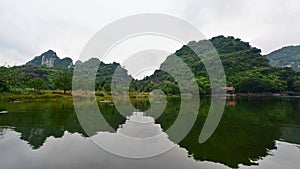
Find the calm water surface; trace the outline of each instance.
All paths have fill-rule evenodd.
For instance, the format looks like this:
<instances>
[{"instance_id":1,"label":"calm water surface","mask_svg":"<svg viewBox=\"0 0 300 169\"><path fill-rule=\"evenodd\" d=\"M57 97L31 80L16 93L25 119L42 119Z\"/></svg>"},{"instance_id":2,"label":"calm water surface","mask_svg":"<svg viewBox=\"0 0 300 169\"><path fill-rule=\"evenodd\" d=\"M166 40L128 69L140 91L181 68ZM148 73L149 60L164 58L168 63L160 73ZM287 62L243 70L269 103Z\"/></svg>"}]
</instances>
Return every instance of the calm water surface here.
<instances>
[{"instance_id":1,"label":"calm water surface","mask_svg":"<svg viewBox=\"0 0 300 169\"><path fill-rule=\"evenodd\" d=\"M93 142L93 138L104 138L112 142L116 141L115 137L108 138L117 133L108 133L104 131L98 131L92 136L87 136L80 124L71 101L59 101L14 103L0 102L0 111L7 110L9 114L0 114L0 169L44 169L48 168L71 169L143 169L152 169L179 168L186 169L209 168L215 169L222 168L260 168L264 169L273 168L299 168L300 164L300 98L286 98L274 97L272 98L237 98L233 100L227 100L224 114L220 123L214 134L203 144L198 143L198 139L202 127L206 119L210 104L210 100L206 98L201 99L201 105L195 125L186 137L172 149L161 155L149 158L141 159L124 158L110 153L101 148ZM155 121L162 132L167 130L177 118L180 107L180 99L169 99L165 111ZM112 103L99 103L99 107L105 118L115 130L120 129L120 125L128 123L124 117L118 112ZM150 106L147 100L135 100L132 104L141 111L147 110ZM139 136L144 135L132 129L123 125L124 132L130 133ZM172 142L171 136L167 141ZM122 146L121 142L116 146Z\"/></svg>"}]
</instances>

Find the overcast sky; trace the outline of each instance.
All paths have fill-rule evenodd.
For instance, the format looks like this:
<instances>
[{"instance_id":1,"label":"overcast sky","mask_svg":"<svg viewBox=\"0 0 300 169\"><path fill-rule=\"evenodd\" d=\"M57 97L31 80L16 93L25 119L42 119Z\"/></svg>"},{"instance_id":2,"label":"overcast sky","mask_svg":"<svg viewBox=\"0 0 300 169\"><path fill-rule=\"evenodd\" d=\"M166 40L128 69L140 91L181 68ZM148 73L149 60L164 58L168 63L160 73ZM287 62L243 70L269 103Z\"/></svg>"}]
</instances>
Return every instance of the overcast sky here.
<instances>
[{"instance_id":1,"label":"overcast sky","mask_svg":"<svg viewBox=\"0 0 300 169\"><path fill-rule=\"evenodd\" d=\"M261 48L264 54L283 46L300 44L300 24L299 20L300 12L300 0L196 0L128 0L124 1L106 0L74 1L76 0L28 0L24 1L18 0L0 0L0 65L8 64L11 65L17 65L24 64L35 56L39 55L49 49L56 51L59 57L70 57L76 60L87 41L99 30L106 25L125 16L142 13L159 13L172 15L184 19L197 27L206 37L210 38L214 36L221 35L238 37L256 47Z\"/></svg>"}]
</instances>

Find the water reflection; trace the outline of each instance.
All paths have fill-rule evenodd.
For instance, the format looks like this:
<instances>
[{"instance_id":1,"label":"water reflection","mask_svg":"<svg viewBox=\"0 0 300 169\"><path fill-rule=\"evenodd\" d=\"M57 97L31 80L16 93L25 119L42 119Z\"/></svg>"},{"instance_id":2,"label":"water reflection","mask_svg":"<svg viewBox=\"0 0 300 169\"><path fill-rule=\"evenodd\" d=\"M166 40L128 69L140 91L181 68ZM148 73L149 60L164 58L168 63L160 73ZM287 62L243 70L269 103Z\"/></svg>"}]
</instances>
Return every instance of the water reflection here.
<instances>
[{"instance_id":1,"label":"water reflection","mask_svg":"<svg viewBox=\"0 0 300 169\"><path fill-rule=\"evenodd\" d=\"M300 145L300 127L298 126L284 126L286 127L282 127L281 130L282 134L282 138L280 138L284 141L297 144Z\"/></svg>"},{"instance_id":2,"label":"water reflection","mask_svg":"<svg viewBox=\"0 0 300 169\"><path fill-rule=\"evenodd\" d=\"M33 152L21 140L11 139L17 137L18 134L14 131L8 130L5 135L6 139L4 140L6 143L10 140L10 144L5 144L6 149L3 146L4 144L2 139L0 146L1 150L0 156L1 160L1 168L20 168L24 169L51 168L58 168L62 169L67 168L77 169L82 168L96 169L100 168L111 169L136 169L145 168L143 169L158 168L164 169L183 168L197 169L200 168L228 168L223 165L210 162L197 162L191 158L188 157L186 150L177 146L166 153L155 157L137 160L116 156L104 151L92 143L90 139L86 139L77 134L71 134L66 131L62 138L56 139L52 137L48 138L44 146ZM18 162L14 161L18 158Z\"/></svg>"},{"instance_id":3,"label":"water reflection","mask_svg":"<svg viewBox=\"0 0 300 169\"><path fill-rule=\"evenodd\" d=\"M131 158L147 158L157 156L166 152L174 148L175 144L168 139L168 135L163 132L159 124L155 124L154 120L155 119L149 116L145 116L143 112L134 112L132 116L128 117L125 124L124 124L118 129L116 133L100 132L90 138L98 145L98 146L107 151L111 153L122 157Z\"/></svg>"},{"instance_id":4,"label":"water reflection","mask_svg":"<svg viewBox=\"0 0 300 169\"><path fill-rule=\"evenodd\" d=\"M117 156L101 149L93 142L92 138L87 136L82 129L78 121L71 102L20 103L15 105L8 103L0 103L0 109L9 110L8 114L0 115L0 168L84 168L191 168L233 168L258 165L262 168L268 168L279 161L284 162L290 161L295 165L300 163L293 156L299 154L299 132L298 127L300 123L300 100L291 98L283 99L279 98L263 99L250 99L236 99L236 106L227 106L223 118L216 131L208 141L203 144L198 144L198 138L209 108L209 99L202 99L200 111L195 125L186 138L173 148L160 156L144 159L130 159ZM162 129L158 128L152 133L132 132L132 126L124 125L117 131L124 135L144 138L149 135L156 135L167 130L175 120L178 114L180 100L175 99L168 102L165 111L156 121ZM128 124L123 116L111 104L100 103L99 107L102 111L105 118L114 129L118 129L121 124ZM133 105L140 110L147 109L150 104L146 101L133 102ZM105 133L100 131L98 134L110 135L114 133ZM127 148L134 148L133 144L127 144ZM111 137L121 146L120 140ZM164 137L171 143L171 139ZM94 135L95 139L100 135ZM292 145L284 142L294 143Z\"/></svg>"}]
</instances>

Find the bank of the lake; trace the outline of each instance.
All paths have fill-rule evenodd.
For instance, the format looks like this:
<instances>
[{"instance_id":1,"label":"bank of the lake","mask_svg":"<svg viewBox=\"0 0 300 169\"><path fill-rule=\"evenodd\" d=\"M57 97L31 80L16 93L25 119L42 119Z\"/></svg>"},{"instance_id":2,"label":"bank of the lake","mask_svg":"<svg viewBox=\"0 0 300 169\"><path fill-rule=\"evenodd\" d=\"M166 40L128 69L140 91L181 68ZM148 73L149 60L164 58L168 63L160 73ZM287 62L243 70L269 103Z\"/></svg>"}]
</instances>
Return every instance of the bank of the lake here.
<instances>
[{"instance_id":1,"label":"bank of the lake","mask_svg":"<svg viewBox=\"0 0 300 169\"><path fill-rule=\"evenodd\" d=\"M48 91L43 91L35 93L14 94L10 93L4 93L0 95L0 101L18 102L20 101L24 102L31 101L38 101L57 100L71 100L73 99L72 94L71 92L64 93L63 91L56 91L58 90L53 91L47 90ZM112 96L111 92L100 91L96 91L98 92L95 92L96 99L97 101L106 100L112 100ZM139 93L137 92L131 92L129 95L130 98L146 98L148 97L150 93L144 92ZM171 97L180 97L175 95L173 96L168 96Z\"/></svg>"},{"instance_id":2,"label":"bank of the lake","mask_svg":"<svg viewBox=\"0 0 300 169\"><path fill-rule=\"evenodd\" d=\"M72 93L70 92L64 93L63 91L53 90L54 91L49 90L39 92L35 93L13 94L11 93L4 93L0 95L0 101L4 101L15 102L21 101L25 102L30 101L37 101L58 100L72 100ZM300 93L291 93L293 94L287 93L237 93L233 96L236 97L300 97ZM96 91L95 93L97 102L98 101L109 100L113 100L111 92L101 91ZM129 95L130 98L140 98L140 99L144 98L148 98L150 94L150 92L130 92ZM167 97L175 98L180 97L182 96L178 95L167 95ZM212 96L209 94L205 94L207 95L202 95L205 96ZM186 96L191 96L187 94Z\"/></svg>"}]
</instances>

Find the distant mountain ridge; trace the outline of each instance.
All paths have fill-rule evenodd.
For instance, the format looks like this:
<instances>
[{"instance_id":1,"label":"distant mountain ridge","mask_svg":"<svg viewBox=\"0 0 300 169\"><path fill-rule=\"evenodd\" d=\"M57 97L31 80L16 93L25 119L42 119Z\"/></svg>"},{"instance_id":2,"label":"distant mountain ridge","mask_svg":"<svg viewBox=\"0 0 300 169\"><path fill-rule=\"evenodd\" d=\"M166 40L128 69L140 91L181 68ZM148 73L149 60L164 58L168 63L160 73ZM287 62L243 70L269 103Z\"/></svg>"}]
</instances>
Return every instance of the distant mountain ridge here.
<instances>
[{"instance_id":1,"label":"distant mountain ridge","mask_svg":"<svg viewBox=\"0 0 300 169\"><path fill-rule=\"evenodd\" d=\"M289 67L296 71L296 72L300 72L300 45L298 46L290 46L284 47L278 50L274 51L267 55L267 57L270 61L270 63L272 66L279 67Z\"/></svg>"},{"instance_id":2,"label":"distant mountain ridge","mask_svg":"<svg viewBox=\"0 0 300 169\"><path fill-rule=\"evenodd\" d=\"M56 67L71 68L69 67L73 66L73 61L72 59L67 57L62 59L59 58L56 53L52 50L48 50L48 51L44 53L39 56L37 56L33 59L30 61L26 63L26 65L30 65L37 66L39 67L44 65L48 67Z\"/></svg>"}]
</instances>

